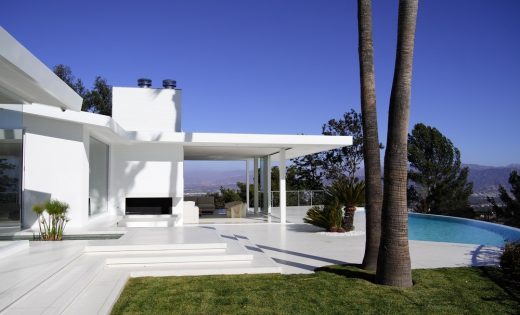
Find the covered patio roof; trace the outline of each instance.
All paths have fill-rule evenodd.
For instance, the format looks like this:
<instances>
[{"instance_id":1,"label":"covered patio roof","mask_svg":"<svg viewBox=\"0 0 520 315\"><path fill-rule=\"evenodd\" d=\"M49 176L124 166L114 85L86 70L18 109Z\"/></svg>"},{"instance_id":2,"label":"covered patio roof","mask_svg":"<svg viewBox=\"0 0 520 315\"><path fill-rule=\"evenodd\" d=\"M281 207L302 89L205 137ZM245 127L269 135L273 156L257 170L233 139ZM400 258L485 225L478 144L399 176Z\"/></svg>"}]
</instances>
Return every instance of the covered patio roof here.
<instances>
[{"instance_id":1,"label":"covered patio roof","mask_svg":"<svg viewBox=\"0 0 520 315\"><path fill-rule=\"evenodd\" d=\"M352 144L352 137L348 136L334 136L292 135L252 134L201 133L186 133L184 144L184 150L185 160L244 160L256 157L271 156L272 159L279 159L278 155L280 150L285 150L285 157L288 159L338 148Z\"/></svg>"}]
</instances>

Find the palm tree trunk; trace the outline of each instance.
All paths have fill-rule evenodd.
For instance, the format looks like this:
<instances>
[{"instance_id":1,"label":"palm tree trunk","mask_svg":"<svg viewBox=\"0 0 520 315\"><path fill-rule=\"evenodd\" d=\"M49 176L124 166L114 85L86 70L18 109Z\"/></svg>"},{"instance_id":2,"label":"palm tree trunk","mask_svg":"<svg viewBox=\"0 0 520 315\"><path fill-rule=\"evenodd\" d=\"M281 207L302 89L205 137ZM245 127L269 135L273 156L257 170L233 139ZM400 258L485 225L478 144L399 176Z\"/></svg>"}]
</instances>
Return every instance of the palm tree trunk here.
<instances>
[{"instance_id":1,"label":"palm tree trunk","mask_svg":"<svg viewBox=\"0 0 520 315\"><path fill-rule=\"evenodd\" d=\"M400 0L399 5L397 50L389 111L388 129L384 168L384 189L382 213L382 231L379 252L376 279L380 284L402 287L412 287L411 268L408 239L407 186L407 141L413 61L414 44L418 6L418 0Z\"/></svg>"},{"instance_id":2,"label":"palm tree trunk","mask_svg":"<svg viewBox=\"0 0 520 315\"><path fill-rule=\"evenodd\" d=\"M358 0L358 15L359 53L360 74L361 88L361 100L363 139L365 184L366 234L366 241L364 257L362 265L364 269L371 270L376 270L381 231L381 219L382 193L381 172L380 151L378 135L375 84L375 76L373 54L371 0Z\"/></svg>"}]
</instances>

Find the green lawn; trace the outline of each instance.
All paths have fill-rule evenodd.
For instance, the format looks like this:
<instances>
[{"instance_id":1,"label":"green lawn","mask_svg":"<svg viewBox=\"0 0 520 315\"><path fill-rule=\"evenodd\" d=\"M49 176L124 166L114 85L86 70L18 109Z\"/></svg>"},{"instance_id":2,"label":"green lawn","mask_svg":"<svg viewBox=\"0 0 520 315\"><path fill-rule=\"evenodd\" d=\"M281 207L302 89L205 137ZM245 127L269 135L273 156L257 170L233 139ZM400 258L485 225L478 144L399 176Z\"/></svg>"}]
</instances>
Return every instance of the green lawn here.
<instances>
[{"instance_id":1,"label":"green lawn","mask_svg":"<svg viewBox=\"0 0 520 315\"><path fill-rule=\"evenodd\" d=\"M504 280L500 271L494 268L451 268L416 270L413 271L414 287L407 289L399 289L373 284L373 275L351 266L329 266L314 274L306 275L255 275L143 278L131 279L127 284L120 298L113 309L112 314L371 314L520 314L520 291L519 284Z\"/></svg>"}]
</instances>

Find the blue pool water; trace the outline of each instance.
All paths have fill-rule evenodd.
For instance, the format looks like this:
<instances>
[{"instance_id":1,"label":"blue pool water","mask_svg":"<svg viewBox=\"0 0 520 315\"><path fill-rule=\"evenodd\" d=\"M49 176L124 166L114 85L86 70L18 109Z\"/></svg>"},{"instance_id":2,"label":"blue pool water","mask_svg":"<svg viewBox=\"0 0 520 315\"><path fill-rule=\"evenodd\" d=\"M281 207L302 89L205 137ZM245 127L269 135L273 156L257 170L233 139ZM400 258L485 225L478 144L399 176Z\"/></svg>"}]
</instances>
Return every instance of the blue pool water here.
<instances>
[{"instance_id":1,"label":"blue pool water","mask_svg":"<svg viewBox=\"0 0 520 315\"><path fill-rule=\"evenodd\" d=\"M516 241L520 240L520 229L517 229L475 220L470 220L458 218L441 216L409 213L409 240L415 240L474 244L496 246L502 247L508 241Z\"/></svg>"}]
</instances>

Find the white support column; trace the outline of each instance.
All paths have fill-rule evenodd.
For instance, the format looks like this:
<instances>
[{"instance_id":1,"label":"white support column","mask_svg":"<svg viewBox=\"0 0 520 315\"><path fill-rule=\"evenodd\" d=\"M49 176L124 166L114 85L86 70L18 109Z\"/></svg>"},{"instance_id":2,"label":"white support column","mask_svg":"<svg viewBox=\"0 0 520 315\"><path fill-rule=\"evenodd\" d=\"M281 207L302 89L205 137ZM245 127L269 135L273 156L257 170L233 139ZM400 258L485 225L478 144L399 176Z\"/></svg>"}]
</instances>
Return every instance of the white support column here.
<instances>
[{"instance_id":1,"label":"white support column","mask_svg":"<svg viewBox=\"0 0 520 315\"><path fill-rule=\"evenodd\" d=\"M267 214L267 209L268 211L267 204L268 199L267 196L267 182L266 177L267 179L266 159L267 158L263 157L259 159L260 167L260 188L262 192L262 204L261 211L263 214Z\"/></svg>"},{"instance_id":2,"label":"white support column","mask_svg":"<svg viewBox=\"0 0 520 315\"><path fill-rule=\"evenodd\" d=\"M272 209L272 200L271 181L271 158L270 156L266 156L266 181L267 185L266 189L267 193L267 205L268 213L270 216Z\"/></svg>"},{"instance_id":3,"label":"white support column","mask_svg":"<svg viewBox=\"0 0 520 315\"><path fill-rule=\"evenodd\" d=\"M247 217L247 212L249 212L249 206L250 202L249 193L250 193L249 188L250 184L249 167L249 160L246 160L246 215Z\"/></svg>"},{"instance_id":4,"label":"white support column","mask_svg":"<svg viewBox=\"0 0 520 315\"><path fill-rule=\"evenodd\" d=\"M280 219L282 224L286 223L286 195L286 150L282 149L279 153L279 192L280 214Z\"/></svg>"},{"instance_id":5,"label":"white support column","mask_svg":"<svg viewBox=\"0 0 520 315\"><path fill-rule=\"evenodd\" d=\"M254 213L255 215L258 214L259 198L259 187L258 168L258 158L256 157L253 159L254 163L253 168L254 188Z\"/></svg>"}]
</instances>

